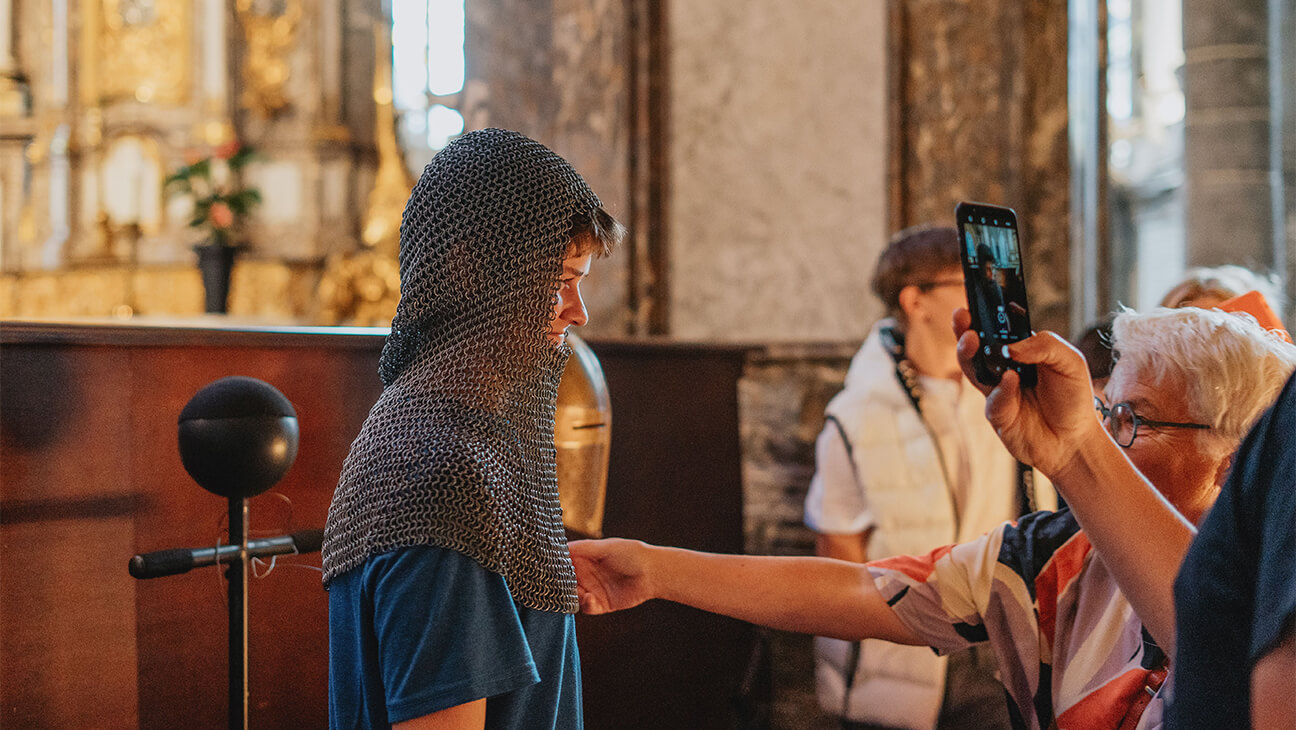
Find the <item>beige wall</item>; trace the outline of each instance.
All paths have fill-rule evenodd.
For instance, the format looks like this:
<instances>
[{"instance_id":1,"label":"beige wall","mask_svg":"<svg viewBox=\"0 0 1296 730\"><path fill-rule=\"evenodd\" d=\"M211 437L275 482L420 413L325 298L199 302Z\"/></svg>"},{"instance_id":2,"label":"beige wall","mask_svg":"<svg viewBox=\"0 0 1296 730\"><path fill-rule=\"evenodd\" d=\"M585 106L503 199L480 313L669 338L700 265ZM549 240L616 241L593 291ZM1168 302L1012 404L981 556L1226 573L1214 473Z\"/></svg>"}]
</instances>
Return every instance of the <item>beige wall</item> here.
<instances>
[{"instance_id":1,"label":"beige wall","mask_svg":"<svg viewBox=\"0 0 1296 730\"><path fill-rule=\"evenodd\" d=\"M670 177L667 208L669 239L670 335L687 339L755 340L859 339L882 310L866 287L877 255L886 237L886 6L879 0L719 0L711 2L672 1L668 15L670 87L668 136Z\"/></svg>"}]
</instances>

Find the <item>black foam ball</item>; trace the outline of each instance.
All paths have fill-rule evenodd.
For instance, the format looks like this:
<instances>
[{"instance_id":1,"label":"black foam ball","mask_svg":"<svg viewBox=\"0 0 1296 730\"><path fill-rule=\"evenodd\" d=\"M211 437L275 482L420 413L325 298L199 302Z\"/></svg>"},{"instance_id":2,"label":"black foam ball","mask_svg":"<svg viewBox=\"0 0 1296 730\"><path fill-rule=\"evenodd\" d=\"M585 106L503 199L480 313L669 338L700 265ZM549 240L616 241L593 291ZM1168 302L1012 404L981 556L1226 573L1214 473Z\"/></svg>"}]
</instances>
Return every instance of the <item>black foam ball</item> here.
<instances>
[{"instance_id":1,"label":"black foam ball","mask_svg":"<svg viewBox=\"0 0 1296 730\"><path fill-rule=\"evenodd\" d=\"M263 381L251 377L233 376L217 380L204 387L186 404L179 417L179 451L184 468L200 486L220 496L236 499L260 494L276 484L292 465L298 451L299 433L296 413L291 403L274 387Z\"/></svg>"}]
</instances>

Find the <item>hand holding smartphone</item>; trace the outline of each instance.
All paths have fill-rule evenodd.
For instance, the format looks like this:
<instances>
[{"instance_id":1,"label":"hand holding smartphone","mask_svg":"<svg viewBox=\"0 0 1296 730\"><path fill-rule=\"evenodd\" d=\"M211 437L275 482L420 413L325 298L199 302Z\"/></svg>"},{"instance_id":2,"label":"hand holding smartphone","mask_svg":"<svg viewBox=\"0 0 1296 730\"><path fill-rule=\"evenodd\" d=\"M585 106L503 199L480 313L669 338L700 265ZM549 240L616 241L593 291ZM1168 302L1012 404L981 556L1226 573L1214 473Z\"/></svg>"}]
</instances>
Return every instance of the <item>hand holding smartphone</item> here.
<instances>
[{"instance_id":1,"label":"hand holding smartphone","mask_svg":"<svg viewBox=\"0 0 1296 730\"><path fill-rule=\"evenodd\" d=\"M1006 369L1018 371L1023 386L1030 387L1036 383L1036 368L1032 365L1022 365L1002 356L1003 346L1029 337L1031 333L1022 256L1015 212L1009 208L979 203L963 202L956 209L965 287L971 318L971 327L979 334L980 346L973 362L978 381L986 385L996 385Z\"/></svg>"}]
</instances>

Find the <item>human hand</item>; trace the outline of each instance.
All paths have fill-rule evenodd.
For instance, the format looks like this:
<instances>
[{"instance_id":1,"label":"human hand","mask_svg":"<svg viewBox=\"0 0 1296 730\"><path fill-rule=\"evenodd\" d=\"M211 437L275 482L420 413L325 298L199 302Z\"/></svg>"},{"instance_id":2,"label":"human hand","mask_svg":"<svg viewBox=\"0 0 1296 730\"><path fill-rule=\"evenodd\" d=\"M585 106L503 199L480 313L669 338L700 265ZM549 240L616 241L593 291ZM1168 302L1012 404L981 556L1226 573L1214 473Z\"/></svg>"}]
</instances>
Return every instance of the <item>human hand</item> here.
<instances>
[{"instance_id":1,"label":"human hand","mask_svg":"<svg viewBox=\"0 0 1296 730\"><path fill-rule=\"evenodd\" d=\"M997 386L985 386L977 381L971 360L980 345L978 334L970 328L970 316L965 308L955 311L953 323L958 343L958 359L967 379L987 396L986 416L1013 457L1038 469L1055 482L1063 471L1074 462L1075 455L1094 439L1107 439L1106 433L1094 410L1092 384L1083 355L1055 333L1042 332L1007 347L1007 354L1018 363L1036 365L1039 382L1032 388L1022 390L1018 373L1007 369Z\"/></svg>"},{"instance_id":2,"label":"human hand","mask_svg":"<svg viewBox=\"0 0 1296 730\"><path fill-rule=\"evenodd\" d=\"M601 614L630 608L654 597L648 577L647 545L639 541L614 539L571 541L569 547L578 582L577 589L581 612L589 614Z\"/></svg>"}]
</instances>

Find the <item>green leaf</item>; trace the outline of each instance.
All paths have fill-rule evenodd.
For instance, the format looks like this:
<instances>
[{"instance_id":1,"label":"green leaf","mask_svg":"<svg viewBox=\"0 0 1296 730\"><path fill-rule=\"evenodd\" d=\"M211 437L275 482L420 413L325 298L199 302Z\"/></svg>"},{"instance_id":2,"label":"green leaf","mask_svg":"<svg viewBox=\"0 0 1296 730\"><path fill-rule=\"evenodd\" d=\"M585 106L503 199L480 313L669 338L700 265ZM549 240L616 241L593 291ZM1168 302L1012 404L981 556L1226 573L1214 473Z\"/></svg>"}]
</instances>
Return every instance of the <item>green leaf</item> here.
<instances>
[{"instance_id":1,"label":"green leaf","mask_svg":"<svg viewBox=\"0 0 1296 730\"><path fill-rule=\"evenodd\" d=\"M239 149L235 154L228 159L227 163L232 170L238 170L251 161L257 158L257 154L253 148L244 146Z\"/></svg>"},{"instance_id":2,"label":"green leaf","mask_svg":"<svg viewBox=\"0 0 1296 730\"><path fill-rule=\"evenodd\" d=\"M234 212L242 215L247 213L260 202L260 196L258 191L254 189L246 189L230 195L225 198L226 202Z\"/></svg>"},{"instance_id":3,"label":"green leaf","mask_svg":"<svg viewBox=\"0 0 1296 730\"><path fill-rule=\"evenodd\" d=\"M164 182L163 187L164 192L173 190L178 193L192 193L192 187L187 176L176 173L167 178Z\"/></svg>"}]
</instances>

